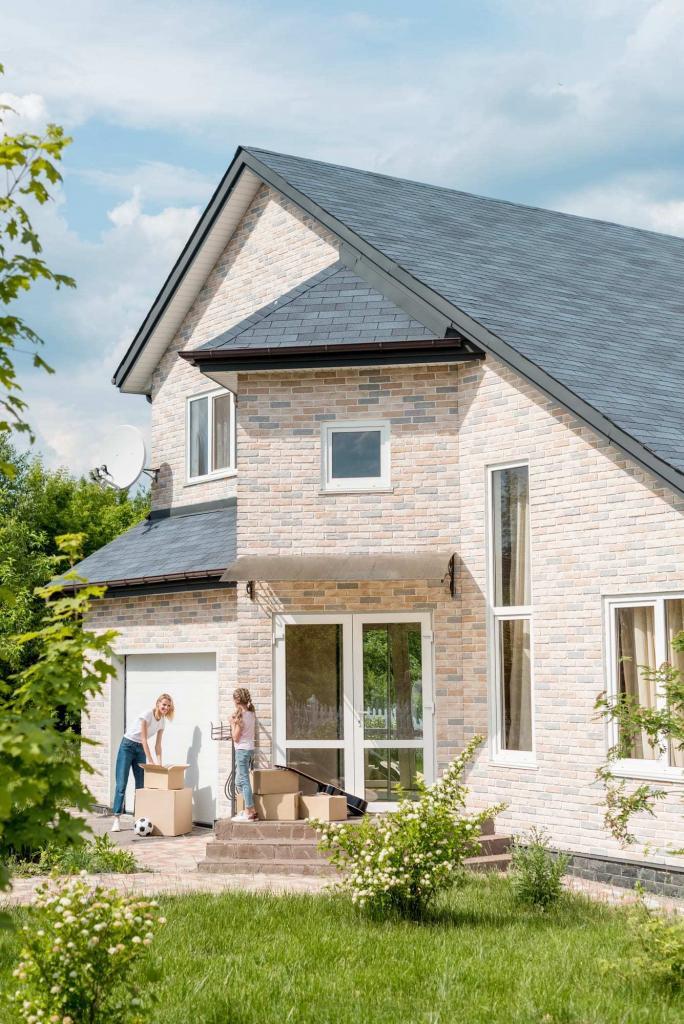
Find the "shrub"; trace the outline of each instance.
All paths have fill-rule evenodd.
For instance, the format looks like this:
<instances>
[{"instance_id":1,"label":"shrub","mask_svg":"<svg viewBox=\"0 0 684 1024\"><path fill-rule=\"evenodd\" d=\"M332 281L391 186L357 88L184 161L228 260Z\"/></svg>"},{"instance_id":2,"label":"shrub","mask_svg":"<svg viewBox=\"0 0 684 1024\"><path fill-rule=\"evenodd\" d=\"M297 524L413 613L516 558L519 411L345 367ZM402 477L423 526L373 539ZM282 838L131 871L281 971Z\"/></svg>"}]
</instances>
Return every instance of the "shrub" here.
<instances>
[{"instance_id":1,"label":"shrub","mask_svg":"<svg viewBox=\"0 0 684 1024\"><path fill-rule=\"evenodd\" d=\"M637 977L648 976L674 988L684 987L684 920L674 916L669 916L647 907L642 897L633 913L634 935L639 948L631 963L632 973Z\"/></svg>"},{"instance_id":2,"label":"shrub","mask_svg":"<svg viewBox=\"0 0 684 1024\"><path fill-rule=\"evenodd\" d=\"M77 874L83 871L90 873L132 873L140 869L132 853L114 844L108 835L104 834L89 841L66 848L50 844L42 849L37 861L18 860L11 862L12 873L24 877L53 873L62 874Z\"/></svg>"},{"instance_id":3,"label":"shrub","mask_svg":"<svg viewBox=\"0 0 684 1024\"><path fill-rule=\"evenodd\" d=\"M416 801L404 799L397 810L375 819L369 817L356 824L310 822L321 836L319 847L332 855L330 859L344 874L342 886L358 906L381 914L393 909L408 916L419 916L438 891L453 885L465 858L476 854L483 822L502 809L498 806L474 815L463 814L467 790L461 780L464 771L483 739L477 736L448 767L439 781L428 787L419 779L420 798Z\"/></svg>"},{"instance_id":4,"label":"shrub","mask_svg":"<svg viewBox=\"0 0 684 1024\"><path fill-rule=\"evenodd\" d=\"M515 841L512 854L512 881L514 892L520 901L544 909L558 901L563 892L562 879L568 864L568 856L560 853L554 855L550 850L548 836L544 829L532 828L530 832Z\"/></svg>"},{"instance_id":5,"label":"shrub","mask_svg":"<svg viewBox=\"0 0 684 1024\"><path fill-rule=\"evenodd\" d=\"M55 884L45 883L37 889L36 909L30 925L25 925L20 961L14 972L18 987L11 997L17 1009L17 1018L29 1024L48 1022L68 1024L143 1024L143 999L131 995L125 984L132 966L152 943L155 929L165 921L158 915L156 902L136 897L127 897L101 887L92 888L82 877Z\"/></svg>"}]
</instances>

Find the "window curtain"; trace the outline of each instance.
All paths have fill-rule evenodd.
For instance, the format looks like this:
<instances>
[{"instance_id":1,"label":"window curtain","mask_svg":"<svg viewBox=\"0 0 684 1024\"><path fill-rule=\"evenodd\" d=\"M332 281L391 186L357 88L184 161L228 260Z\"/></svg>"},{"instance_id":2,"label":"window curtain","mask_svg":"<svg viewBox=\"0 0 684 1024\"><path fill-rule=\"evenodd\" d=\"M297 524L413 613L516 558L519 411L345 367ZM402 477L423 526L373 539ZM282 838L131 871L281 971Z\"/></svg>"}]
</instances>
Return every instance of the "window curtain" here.
<instances>
[{"instance_id":1,"label":"window curtain","mask_svg":"<svg viewBox=\"0 0 684 1024\"><path fill-rule=\"evenodd\" d=\"M672 650L672 640L684 630L684 600L679 600L666 601L668 656L669 663L681 673L684 679L684 652ZM670 766L684 768L684 748L671 741L670 746Z\"/></svg>"},{"instance_id":2,"label":"window curtain","mask_svg":"<svg viewBox=\"0 0 684 1024\"><path fill-rule=\"evenodd\" d=\"M652 607L618 608L618 659L619 691L629 696L636 698L640 706L647 708L655 708L655 681L647 676L643 668L656 669L654 611ZM642 732L634 737L631 757L650 760L659 758L659 751L650 746L646 732Z\"/></svg>"},{"instance_id":3,"label":"window curtain","mask_svg":"<svg viewBox=\"0 0 684 1024\"><path fill-rule=\"evenodd\" d=\"M494 476L495 528L495 604L506 607L527 607L530 603L528 467L516 467L496 472ZM529 619L500 620L500 652L504 714L504 742L506 749L528 751L532 749L532 726Z\"/></svg>"}]
</instances>

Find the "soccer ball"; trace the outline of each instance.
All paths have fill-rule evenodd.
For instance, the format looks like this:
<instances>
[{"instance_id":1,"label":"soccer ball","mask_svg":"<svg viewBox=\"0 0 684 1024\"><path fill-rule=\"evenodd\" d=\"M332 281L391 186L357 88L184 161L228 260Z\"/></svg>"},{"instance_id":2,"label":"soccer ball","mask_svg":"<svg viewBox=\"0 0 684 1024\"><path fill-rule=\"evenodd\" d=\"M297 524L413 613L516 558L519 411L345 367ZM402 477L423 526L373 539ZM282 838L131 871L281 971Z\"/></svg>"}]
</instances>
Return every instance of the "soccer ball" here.
<instances>
[{"instance_id":1,"label":"soccer ball","mask_svg":"<svg viewBox=\"0 0 684 1024\"><path fill-rule=\"evenodd\" d=\"M134 831L136 835L143 837L151 835L154 827L152 822L147 817L141 817L135 821L134 827Z\"/></svg>"}]
</instances>

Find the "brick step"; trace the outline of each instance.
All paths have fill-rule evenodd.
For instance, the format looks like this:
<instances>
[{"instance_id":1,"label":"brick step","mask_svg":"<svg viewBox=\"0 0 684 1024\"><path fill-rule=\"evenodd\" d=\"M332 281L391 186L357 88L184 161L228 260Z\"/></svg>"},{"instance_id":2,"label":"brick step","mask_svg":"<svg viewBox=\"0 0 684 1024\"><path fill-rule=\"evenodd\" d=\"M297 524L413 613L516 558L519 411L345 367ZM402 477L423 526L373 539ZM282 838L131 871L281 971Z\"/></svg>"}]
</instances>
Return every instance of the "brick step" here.
<instances>
[{"instance_id":1,"label":"brick step","mask_svg":"<svg viewBox=\"0 0 684 1024\"><path fill-rule=\"evenodd\" d=\"M467 869L477 872L499 871L504 872L508 870L511 862L511 856L507 853L499 853L499 854L479 856L471 858L465 861L464 865Z\"/></svg>"},{"instance_id":2,"label":"brick step","mask_svg":"<svg viewBox=\"0 0 684 1024\"><path fill-rule=\"evenodd\" d=\"M207 842L206 859L210 861L237 860L250 862L255 861L284 860L301 860L327 862L323 854L318 850L315 842L296 841L284 842L277 842L269 840L257 840L253 842L239 841L230 842L222 841Z\"/></svg>"},{"instance_id":3,"label":"brick step","mask_svg":"<svg viewBox=\"0 0 684 1024\"><path fill-rule=\"evenodd\" d=\"M198 863L197 870L203 873L220 874L271 875L316 876L334 876L338 873L333 867L325 862L300 860L274 860L251 862L235 860L224 860L210 861L206 860Z\"/></svg>"},{"instance_id":4,"label":"brick step","mask_svg":"<svg viewBox=\"0 0 684 1024\"><path fill-rule=\"evenodd\" d=\"M254 822L234 822L229 819L220 819L215 823L214 834L215 839L228 841L239 840L251 842L255 840L307 840L317 842L317 835L306 820L290 822L264 821ZM347 819L345 825L357 825L362 819L357 818Z\"/></svg>"}]
</instances>

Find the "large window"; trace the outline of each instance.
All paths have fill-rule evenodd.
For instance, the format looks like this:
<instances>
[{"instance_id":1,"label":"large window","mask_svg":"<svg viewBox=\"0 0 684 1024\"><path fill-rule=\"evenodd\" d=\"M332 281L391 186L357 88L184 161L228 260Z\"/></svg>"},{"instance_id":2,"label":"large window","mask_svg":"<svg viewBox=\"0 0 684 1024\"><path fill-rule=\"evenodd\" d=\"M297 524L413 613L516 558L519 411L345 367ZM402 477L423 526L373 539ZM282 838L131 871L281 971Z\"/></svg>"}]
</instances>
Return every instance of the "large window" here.
<instances>
[{"instance_id":1,"label":"large window","mask_svg":"<svg viewBox=\"0 0 684 1024\"><path fill-rule=\"evenodd\" d=\"M231 392L220 390L207 393L188 399L187 408L186 442L187 456L187 481L194 482L213 477L228 475L235 470L235 416L234 397Z\"/></svg>"},{"instance_id":2,"label":"large window","mask_svg":"<svg viewBox=\"0 0 684 1024\"><path fill-rule=\"evenodd\" d=\"M527 465L515 465L490 470L490 526L489 623L491 675L493 680L492 733L494 739L494 755L513 761L527 762L533 760L533 704L531 658L531 593L530 570L529 475Z\"/></svg>"},{"instance_id":3,"label":"large window","mask_svg":"<svg viewBox=\"0 0 684 1024\"><path fill-rule=\"evenodd\" d=\"M360 421L351 423L328 423L323 426L321 442L322 462L321 473L323 489L329 491L347 491L386 489L390 487L390 458L389 425L381 421Z\"/></svg>"},{"instance_id":4,"label":"large window","mask_svg":"<svg viewBox=\"0 0 684 1024\"><path fill-rule=\"evenodd\" d=\"M676 635L684 630L684 597L657 597L609 602L610 655L609 676L610 690L614 696L623 695L637 702L643 708L658 709L664 707L664 696L659 690L653 674L665 662L684 673L684 653L673 651L672 641ZM658 774L684 768L684 750L672 743L666 743L664 751L651 745L646 734L639 734L631 739L630 757L625 761L625 771L638 770L646 774ZM616 725L612 723L610 742L613 746L619 738Z\"/></svg>"}]
</instances>

